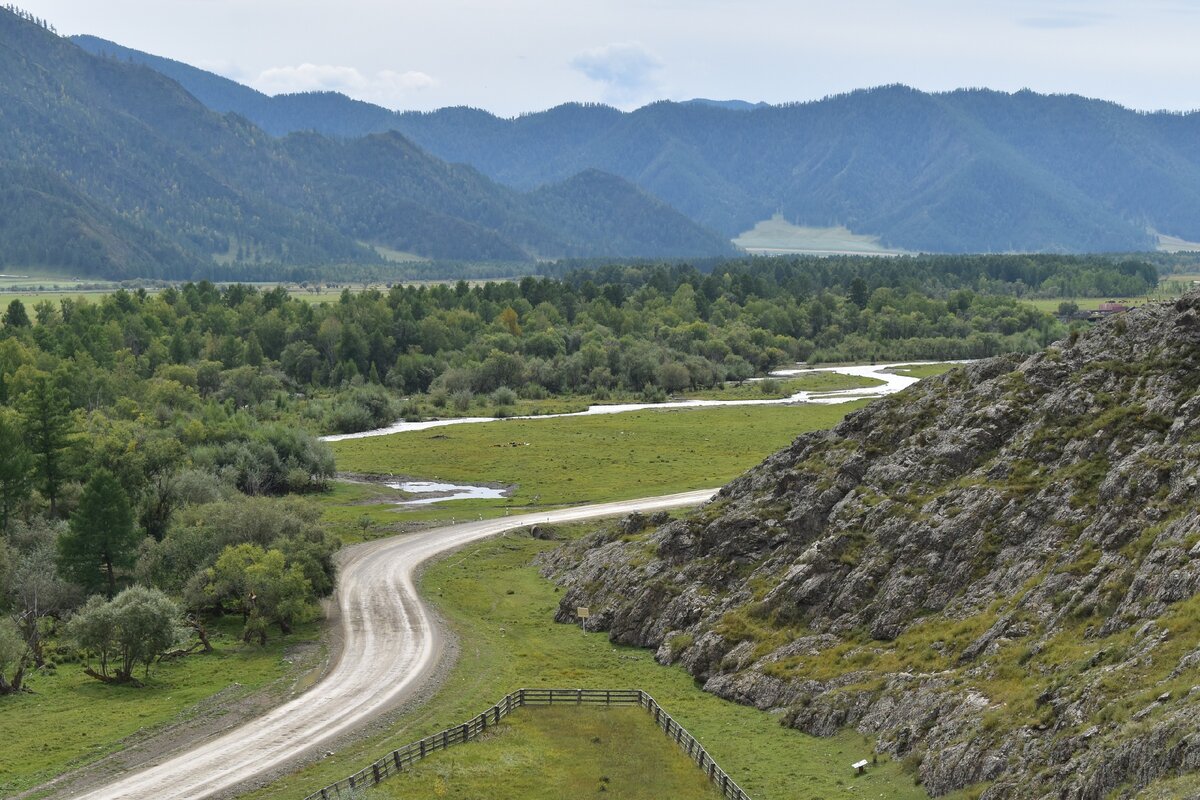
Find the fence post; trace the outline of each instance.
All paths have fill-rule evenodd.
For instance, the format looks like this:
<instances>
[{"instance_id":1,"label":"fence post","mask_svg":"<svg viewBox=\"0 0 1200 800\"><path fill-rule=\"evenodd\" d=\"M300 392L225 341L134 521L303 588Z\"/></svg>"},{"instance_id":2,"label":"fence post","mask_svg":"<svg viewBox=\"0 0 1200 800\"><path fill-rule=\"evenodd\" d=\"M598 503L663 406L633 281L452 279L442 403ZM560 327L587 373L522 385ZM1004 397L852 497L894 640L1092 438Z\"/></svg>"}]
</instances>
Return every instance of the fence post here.
<instances>
[{"instance_id":1,"label":"fence post","mask_svg":"<svg viewBox=\"0 0 1200 800\"><path fill-rule=\"evenodd\" d=\"M467 742L469 737L469 723L464 723L462 726L462 742Z\"/></svg>"},{"instance_id":2,"label":"fence post","mask_svg":"<svg viewBox=\"0 0 1200 800\"><path fill-rule=\"evenodd\" d=\"M351 775L348 780L350 788L352 789L356 788L355 779L353 775Z\"/></svg>"},{"instance_id":3,"label":"fence post","mask_svg":"<svg viewBox=\"0 0 1200 800\"><path fill-rule=\"evenodd\" d=\"M399 772L402 770L402 764L399 752L399 750L396 750L392 753L396 771Z\"/></svg>"},{"instance_id":4,"label":"fence post","mask_svg":"<svg viewBox=\"0 0 1200 800\"><path fill-rule=\"evenodd\" d=\"M419 743L420 758L423 759L426 757L426 740L422 739Z\"/></svg>"},{"instance_id":5,"label":"fence post","mask_svg":"<svg viewBox=\"0 0 1200 800\"><path fill-rule=\"evenodd\" d=\"M380 783L381 779L380 771L378 763L373 763L372 767L374 782L376 784Z\"/></svg>"},{"instance_id":6,"label":"fence post","mask_svg":"<svg viewBox=\"0 0 1200 800\"><path fill-rule=\"evenodd\" d=\"M501 714L499 705L498 704L493 708L495 717L494 722L498 724L501 718Z\"/></svg>"}]
</instances>

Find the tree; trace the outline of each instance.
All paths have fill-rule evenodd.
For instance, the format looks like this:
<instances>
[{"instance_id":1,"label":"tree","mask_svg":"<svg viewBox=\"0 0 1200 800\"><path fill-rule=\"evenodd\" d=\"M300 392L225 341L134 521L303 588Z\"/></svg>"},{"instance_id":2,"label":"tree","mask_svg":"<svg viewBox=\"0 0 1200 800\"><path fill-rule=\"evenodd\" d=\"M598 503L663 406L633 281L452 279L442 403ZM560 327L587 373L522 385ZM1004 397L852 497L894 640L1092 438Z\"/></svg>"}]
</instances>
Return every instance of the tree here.
<instances>
[{"instance_id":1,"label":"tree","mask_svg":"<svg viewBox=\"0 0 1200 800\"><path fill-rule=\"evenodd\" d=\"M0 451L4 456L0 461L0 534L6 531L13 514L18 506L29 496L30 490L29 480L33 465L33 458L26 446L14 415L0 408Z\"/></svg>"},{"instance_id":2,"label":"tree","mask_svg":"<svg viewBox=\"0 0 1200 800\"><path fill-rule=\"evenodd\" d=\"M59 538L59 565L62 572L90 592L98 590L106 585L108 598L116 594L116 569L128 570L133 567L141 537L134 525L132 512L128 498L118 481L112 473L102 469L97 471L84 488L78 509L71 517L68 531Z\"/></svg>"},{"instance_id":3,"label":"tree","mask_svg":"<svg viewBox=\"0 0 1200 800\"><path fill-rule=\"evenodd\" d=\"M15 328L27 328L31 326L31 322L24 304L18 299L13 299L8 306L4 318L4 323L6 327Z\"/></svg>"},{"instance_id":4,"label":"tree","mask_svg":"<svg viewBox=\"0 0 1200 800\"><path fill-rule=\"evenodd\" d=\"M25 670L28 664L29 650L15 623L4 616L0 621L0 695L12 694L21 690Z\"/></svg>"},{"instance_id":5,"label":"tree","mask_svg":"<svg viewBox=\"0 0 1200 800\"><path fill-rule=\"evenodd\" d=\"M849 297L852 303L860 309L865 309L869 298L868 287L865 281L862 277L855 277L852 281L849 288Z\"/></svg>"},{"instance_id":6,"label":"tree","mask_svg":"<svg viewBox=\"0 0 1200 800\"><path fill-rule=\"evenodd\" d=\"M49 503L51 516L57 515L57 502L61 485L66 476L65 455L72 427L66 399L55 381L45 374L35 377L29 390L23 395L23 413L26 423L26 433L29 438L42 491Z\"/></svg>"},{"instance_id":7,"label":"tree","mask_svg":"<svg viewBox=\"0 0 1200 800\"><path fill-rule=\"evenodd\" d=\"M510 307L506 307L498 316L498 320L502 327L509 333L514 336L521 336L522 331L519 324L517 311Z\"/></svg>"},{"instance_id":8,"label":"tree","mask_svg":"<svg viewBox=\"0 0 1200 800\"><path fill-rule=\"evenodd\" d=\"M276 549L266 550L254 544L241 544L224 550L208 573L207 595L220 605L230 607L242 614L244 622L243 639L248 642L257 637L261 645L267 643L266 625L274 622L284 634L290 633L293 625L310 613L315 596L312 584L299 563L288 564L283 553Z\"/></svg>"},{"instance_id":9,"label":"tree","mask_svg":"<svg viewBox=\"0 0 1200 800\"><path fill-rule=\"evenodd\" d=\"M60 521L49 521L44 518L35 518L30 524L16 523L9 533L9 556L11 564L3 584L3 595L0 602L8 605L12 618L28 646L35 665L44 667L45 661L42 642L44 630L54 619L60 618L80 602L79 589L61 578L56 567L56 543L65 525Z\"/></svg>"},{"instance_id":10,"label":"tree","mask_svg":"<svg viewBox=\"0 0 1200 800\"><path fill-rule=\"evenodd\" d=\"M109 683L139 683L133 676L135 666L142 665L148 678L150 666L160 655L172 647L181 637L180 609L160 590L136 586L126 589L109 601L95 595L66 625L66 635L85 653L98 659L99 671L94 670L89 663L85 670L88 675Z\"/></svg>"}]
</instances>

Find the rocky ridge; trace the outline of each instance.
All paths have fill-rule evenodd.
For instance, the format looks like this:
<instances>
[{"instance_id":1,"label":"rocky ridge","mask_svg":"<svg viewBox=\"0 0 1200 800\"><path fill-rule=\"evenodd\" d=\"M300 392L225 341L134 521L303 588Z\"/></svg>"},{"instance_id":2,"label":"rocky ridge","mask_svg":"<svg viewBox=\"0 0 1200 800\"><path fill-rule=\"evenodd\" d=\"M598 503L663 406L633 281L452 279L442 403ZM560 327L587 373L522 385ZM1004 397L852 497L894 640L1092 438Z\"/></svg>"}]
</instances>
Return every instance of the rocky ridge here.
<instances>
[{"instance_id":1,"label":"rocky ridge","mask_svg":"<svg viewBox=\"0 0 1200 800\"><path fill-rule=\"evenodd\" d=\"M807 434L724 488L713 502L688 518L641 530L646 521L630 519L550 555L544 571L566 586L557 619L568 622L578 605L593 609L589 627L607 630L614 641L655 648L661 663L680 662L709 692L780 713L787 725L822 736L849 725L875 738L877 749L905 759L932 796L970 787L984 799L1199 796L1200 786L1200 430L1200 293L1173 303L1150 305L1105 321L1029 357L1005 356L969 364L853 413L833 430Z\"/></svg>"}]
</instances>

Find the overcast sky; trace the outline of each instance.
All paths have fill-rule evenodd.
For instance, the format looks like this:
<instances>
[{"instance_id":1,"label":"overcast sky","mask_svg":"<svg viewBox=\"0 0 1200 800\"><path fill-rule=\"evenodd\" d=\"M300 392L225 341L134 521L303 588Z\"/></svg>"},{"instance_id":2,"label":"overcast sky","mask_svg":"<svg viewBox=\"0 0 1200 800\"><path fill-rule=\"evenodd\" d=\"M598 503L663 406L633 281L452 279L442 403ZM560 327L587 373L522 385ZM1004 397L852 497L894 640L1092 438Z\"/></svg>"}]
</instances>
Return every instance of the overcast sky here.
<instances>
[{"instance_id":1,"label":"overcast sky","mask_svg":"<svg viewBox=\"0 0 1200 800\"><path fill-rule=\"evenodd\" d=\"M629 109L656 99L734 98L775 103L811 99L867 86L902 82L928 91L978 86L1013 91L1068 92L1109 99L1137 109L1200 109L1200 0L848 0L819 2L774 0L401 0L337 0L17 0L17 4L52 22L62 34L88 33L209 69L269 93L329 89L397 109L430 109L450 105L474 105L505 115L547 108L568 101L601 101Z\"/></svg>"}]
</instances>

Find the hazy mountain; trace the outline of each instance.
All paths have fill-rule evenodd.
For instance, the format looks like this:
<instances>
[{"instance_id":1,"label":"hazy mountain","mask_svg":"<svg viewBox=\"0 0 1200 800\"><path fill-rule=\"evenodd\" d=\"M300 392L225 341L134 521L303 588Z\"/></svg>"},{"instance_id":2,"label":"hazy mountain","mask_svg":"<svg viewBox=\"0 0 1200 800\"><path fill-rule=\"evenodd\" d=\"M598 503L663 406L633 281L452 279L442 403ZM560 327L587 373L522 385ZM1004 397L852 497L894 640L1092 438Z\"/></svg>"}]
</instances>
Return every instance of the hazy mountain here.
<instances>
[{"instance_id":1,"label":"hazy mountain","mask_svg":"<svg viewBox=\"0 0 1200 800\"><path fill-rule=\"evenodd\" d=\"M0 199L0 264L61 266L104 275L245 276L267 264L308 265L380 260L371 244L438 258L520 260L534 257L704 255L731 251L729 243L628 184L615 204L576 193L562 194L555 205L497 184L469 166L445 164L394 131L346 141L306 132L276 139L238 115L214 113L174 80L154 70L124 60L92 56L67 40L4 10L0 13L0 171L5 179ZM615 249L608 237L579 227L578 220L596 216L597 231L617 227L619 219L644 218L652 231L671 230L673 239L628 237ZM177 72L191 81L204 81L205 74L177 64ZM210 80L209 98L230 87Z\"/></svg>"},{"instance_id":2,"label":"hazy mountain","mask_svg":"<svg viewBox=\"0 0 1200 800\"><path fill-rule=\"evenodd\" d=\"M1106 102L1078 97L968 90L932 95L897 85L781 107L699 99L682 103L659 102L626 114L605 106L569 104L507 120L467 107L399 114L334 94L267 97L211 75L186 72L173 63L90 39L80 44L154 66L171 75L218 110L235 110L275 134L304 129L349 136L393 127L442 159L471 164L494 180L525 190L566 179L588 168L622 176L699 222L732 237L778 212L791 221L813 226L844 225L856 234L879 235L885 244L910 250L963 251L1049 250L1066 251L1145 249L1154 246L1150 230L1193 240L1200 239L1200 114L1140 113Z\"/></svg>"},{"instance_id":3,"label":"hazy mountain","mask_svg":"<svg viewBox=\"0 0 1200 800\"><path fill-rule=\"evenodd\" d=\"M695 104L740 111L753 110L757 108L769 107L770 104L763 102L750 102L736 99L726 100L716 100L704 98L694 98L684 102L688 104Z\"/></svg>"}]
</instances>

